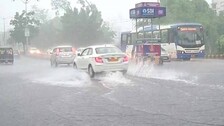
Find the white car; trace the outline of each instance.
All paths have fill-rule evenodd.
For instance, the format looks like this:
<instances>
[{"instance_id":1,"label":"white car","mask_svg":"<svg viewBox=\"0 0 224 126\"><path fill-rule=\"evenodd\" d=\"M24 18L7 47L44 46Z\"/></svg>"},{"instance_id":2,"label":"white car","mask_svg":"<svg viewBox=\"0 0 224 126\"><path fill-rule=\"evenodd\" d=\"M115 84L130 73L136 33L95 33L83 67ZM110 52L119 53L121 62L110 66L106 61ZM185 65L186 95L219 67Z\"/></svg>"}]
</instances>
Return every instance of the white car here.
<instances>
[{"instance_id":1,"label":"white car","mask_svg":"<svg viewBox=\"0 0 224 126\"><path fill-rule=\"evenodd\" d=\"M74 68L79 69L87 70L87 71L91 78L93 78L96 73L106 72L115 71L120 71L124 73L126 73L128 68L128 59L127 55L120 50L120 49L113 45L99 45L97 46L90 46L84 49L81 54L77 54L79 55L74 59L74 63L73 64Z\"/></svg>"}]
</instances>

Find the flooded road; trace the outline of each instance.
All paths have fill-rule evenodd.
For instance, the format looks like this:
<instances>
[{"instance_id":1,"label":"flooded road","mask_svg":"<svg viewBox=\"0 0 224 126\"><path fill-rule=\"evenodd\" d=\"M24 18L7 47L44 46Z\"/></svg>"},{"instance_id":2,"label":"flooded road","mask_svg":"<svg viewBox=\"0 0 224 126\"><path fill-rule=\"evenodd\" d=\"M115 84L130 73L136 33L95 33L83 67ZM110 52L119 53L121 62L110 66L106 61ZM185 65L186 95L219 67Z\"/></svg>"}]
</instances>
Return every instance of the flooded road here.
<instances>
[{"instance_id":1,"label":"flooded road","mask_svg":"<svg viewBox=\"0 0 224 126\"><path fill-rule=\"evenodd\" d=\"M127 75L123 76L120 72L114 73L109 73L97 76L95 79L90 79L86 72L74 70L72 66L62 65L57 68L50 68L50 62L46 60L22 57L16 61L14 65L0 65L0 122L1 126L63 126L72 126L76 125L85 126L149 126L207 126L224 126L224 66L224 60L195 60L183 62L174 62L166 63L162 66L139 65L139 66L131 64Z\"/></svg>"}]
</instances>

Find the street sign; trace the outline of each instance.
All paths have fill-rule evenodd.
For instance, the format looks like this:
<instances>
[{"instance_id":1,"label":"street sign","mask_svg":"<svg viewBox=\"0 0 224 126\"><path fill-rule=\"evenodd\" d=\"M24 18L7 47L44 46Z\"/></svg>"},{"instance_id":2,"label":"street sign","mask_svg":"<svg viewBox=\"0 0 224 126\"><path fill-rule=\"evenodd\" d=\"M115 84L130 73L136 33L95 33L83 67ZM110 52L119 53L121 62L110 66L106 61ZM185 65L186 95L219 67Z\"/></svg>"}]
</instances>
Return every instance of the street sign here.
<instances>
[{"instance_id":1,"label":"street sign","mask_svg":"<svg viewBox=\"0 0 224 126\"><path fill-rule=\"evenodd\" d=\"M160 3L158 2L143 2L135 4L135 8L144 7L160 7Z\"/></svg>"},{"instance_id":2,"label":"street sign","mask_svg":"<svg viewBox=\"0 0 224 126\"><path fill-rule=\"evenodd\" d=\"M140 7L131 9L130 10L129 14L130 18L157 18L161 17L166 16L166 8L164 7Z\"/></svg>"},{"instance_id":3,"label":"street sign","mask_svg":"<svg viewBox=\"0 0 224 126\"><path fill-rule=\"evenodd\" d=\"M129 14L131 19L132 18L136 18L140 17L140 11L138 9L134 8L135 9L130 9Z\"/></svg>"},{"instance_id":4,"label":"street sign","mask_svg":"<svg viewBox=\"0 0 224 126\"><path fill-rule=\"evenodd\" d=\"M29 37L30 35L29 28L25 28L25 37Z\"/></svg>"}]
</instances>

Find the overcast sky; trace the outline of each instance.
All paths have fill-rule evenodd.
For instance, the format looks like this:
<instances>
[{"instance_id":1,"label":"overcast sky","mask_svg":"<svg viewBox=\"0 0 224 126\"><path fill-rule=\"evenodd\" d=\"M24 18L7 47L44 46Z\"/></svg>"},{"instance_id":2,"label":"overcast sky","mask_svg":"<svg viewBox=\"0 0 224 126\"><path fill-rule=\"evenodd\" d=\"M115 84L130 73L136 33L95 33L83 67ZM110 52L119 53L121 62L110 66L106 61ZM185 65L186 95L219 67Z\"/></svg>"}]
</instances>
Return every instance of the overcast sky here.
<instances>
[{"instance_id":1,"label":"overcast sky","mask_svg":"<svg viewBox=\"0 0 224 126\"><path fill-rule=\"evenodd\" d=\"M127 29L124 27L120 27L122 23L122 25L122 26L126 26L128 25L123 25L124 24L132 25L130 24L129 15L129 10L130 8L134 8L135 4L135 3L142 2L142 0L87 0L90 1L92 3L96 4L98 9L102 12L102 16L104 20L110 22L110 25L114 27L117 30L122 30ZM0 19L1 17L0 24L0 31L3 31L3 23L4 25L2 18L5 18L6 25L6 29L8 29L10 28L9 23L10 19L15 15L15 12L21 12L25 7L24 3L21 1L26 1L24 0L14 0L16 1L10 0L0 0ZM30 2L28 5L28 9L31 9L32 5L35 5L42 9L47 9L51 10L51 0L39 0L39 2L36 1L38 0L30 0ZM144 0L144 2L154 2L158 0L156 0ZM74 5L76 4L75 0L69 0L74 2L71 3ZM210 5L211 1L212 0L206 0Z\"/></svg>"}]
</instances>

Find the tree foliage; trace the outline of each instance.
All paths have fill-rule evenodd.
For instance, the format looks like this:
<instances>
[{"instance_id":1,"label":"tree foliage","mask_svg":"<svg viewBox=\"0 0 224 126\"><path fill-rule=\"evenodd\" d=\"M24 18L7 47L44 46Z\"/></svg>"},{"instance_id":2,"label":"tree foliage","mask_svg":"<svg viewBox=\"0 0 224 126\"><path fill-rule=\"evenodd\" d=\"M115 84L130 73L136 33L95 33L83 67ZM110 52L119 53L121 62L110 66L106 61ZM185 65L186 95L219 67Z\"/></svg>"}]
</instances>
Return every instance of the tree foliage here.
<instances>
[{"instance_id":1,"label":"tree foliage","mask_svg":"<svg viewBox=\"0 0 224 126\"><path fill-rule=\"evenodd\" d=\"M104 23L102 17L101 19L101 14L97 9L95 5L86 6L83 2L84 1L80 1L81 4L82 2L82 6L79 11L78 8L74 8L73 10L67 10L65 14L61 17L61 21L63 26L63 31L65 40L75 44L76 45L81 46L85 46L90 44L99 43L106 43L111 42L111 41L114 36L114 32L112 32L110 28Z\"/></svg>"},{"instance_id":2,"label":"tree foliage","mask_svg":"<svg viewBox=\"0 0 224 126\"><path fill-rule=\"evenodd\" d=\"M50 48L48 47L56 46L63 43L64 42L62 36L62 25L60 20L62 20L58 17L54 17L56 18L52 19L45 23L40 26L39 36L38 34L38 36L34 38L33 42L33 46L43 49Z\"/></svg>"},{"instance_id":3,"label":"tree foliage","mask_svg":"<svg viewBox=\"0 0 224 126\"><path fill-rule=\"evenodd\" d=\"M77 7L72 8L70 3L66 0L52 0L52 5L54 9L58 12L59 11L64 13L59 14L62 16L56 15L58 16L41 25L40 30L39 36L34 39L35 46L43 48L46 47L54 46L58 45L69 44L75 46L75 47L86 46L93 44L107 43L112 42L115 35L115 34L110 28L103 20L101 16L101 13L94 4L91 4L86 1L82 0L78 0Z\"/></svg>"},{"instance_id":4,"label":"tree foliage","mask_svg":"<svg viewBox=\"0 0 224 126\"><path fill-rule=\"evenodd\" d=\"M21 43L25 44L26 40L25 33L25 29L26 27L29 28L30 33L30 37L29 38L31 39L36 36L37 36L39 29L40 22L33 17L35 13L33 12L28 12L27 15L25 11L23 11L20 15L18 12L15 14L14 19L13 19L10 21L10 25L14 26L13 30L10 31L10 35L17 43Z\"/></svg>"},{"instance_id":5,"label":"tree foliage","mask_svg":"<svg viewBox=\"0 0 224 126\"><path fill-rule=\"evenodd\" d=\"M217 43L218 52L219 54L223 54L224 52L224 35L221 35L217 41L216 45Z\"/></svg>"},{"instance_id":6,"label":"tree foliage","mask_svg":"<svg viewBox=\"0 0 224 126\"><path fill-rule=\"evenodd\" d=\"M71 5L69 1L65 0L51 0L51 4L54 10L64 10L71 9Z\"/></svg>"},{"instance_id":7,"label":"tree foliage","mask_svg":"<svg viewBox=\"0 0 224 126\"><path fill-rule=\"evenodd\" d=\"M33 10L31 11L35 12L33 16L34 18L38 20L41 24L47 23L47 22L49 19L49 13L48 15L49 11L45 9L40 9L36 6L33 6L32 8Z\"/></svg>"},{"instance_id":8,"label":"tree foliage","mask_svg":"<svg viewBox=\"0 0 224 126\"><path fill-rule=\"evenodd\" d=\"M97 43L106 43L111 42L111 41L114 36L114 32L104 23L100 13L97 8L94 4L89 4L82 0L77 1L81 4L81 8L79 10L76 6L74 9L67 9L66 13L61 17L61 21L63 26L63 35L66 41L73 43L75 45L80 46L84 46Z\"/></svg>"},{"instance_id":9,"label":"tree foliage","mask_svg":"<svg viewBox=\"0 0 224 126\"><path fill-rule=\"evenodd\" d=\"M60 43L62 39L61 34L62 27L61 22L59 17L56 17L52 19L50 19L48 13L49 15L48 10L42 9L36 8L38 7L33 7L33 11L35 11L35 13L34 17L40 21L41 23L40 28L39 26L39 31L38 36L34 37L32 40L32 46L34 46L43 49L53 46L55 46Z\"/></svg>"}]
</instances>

